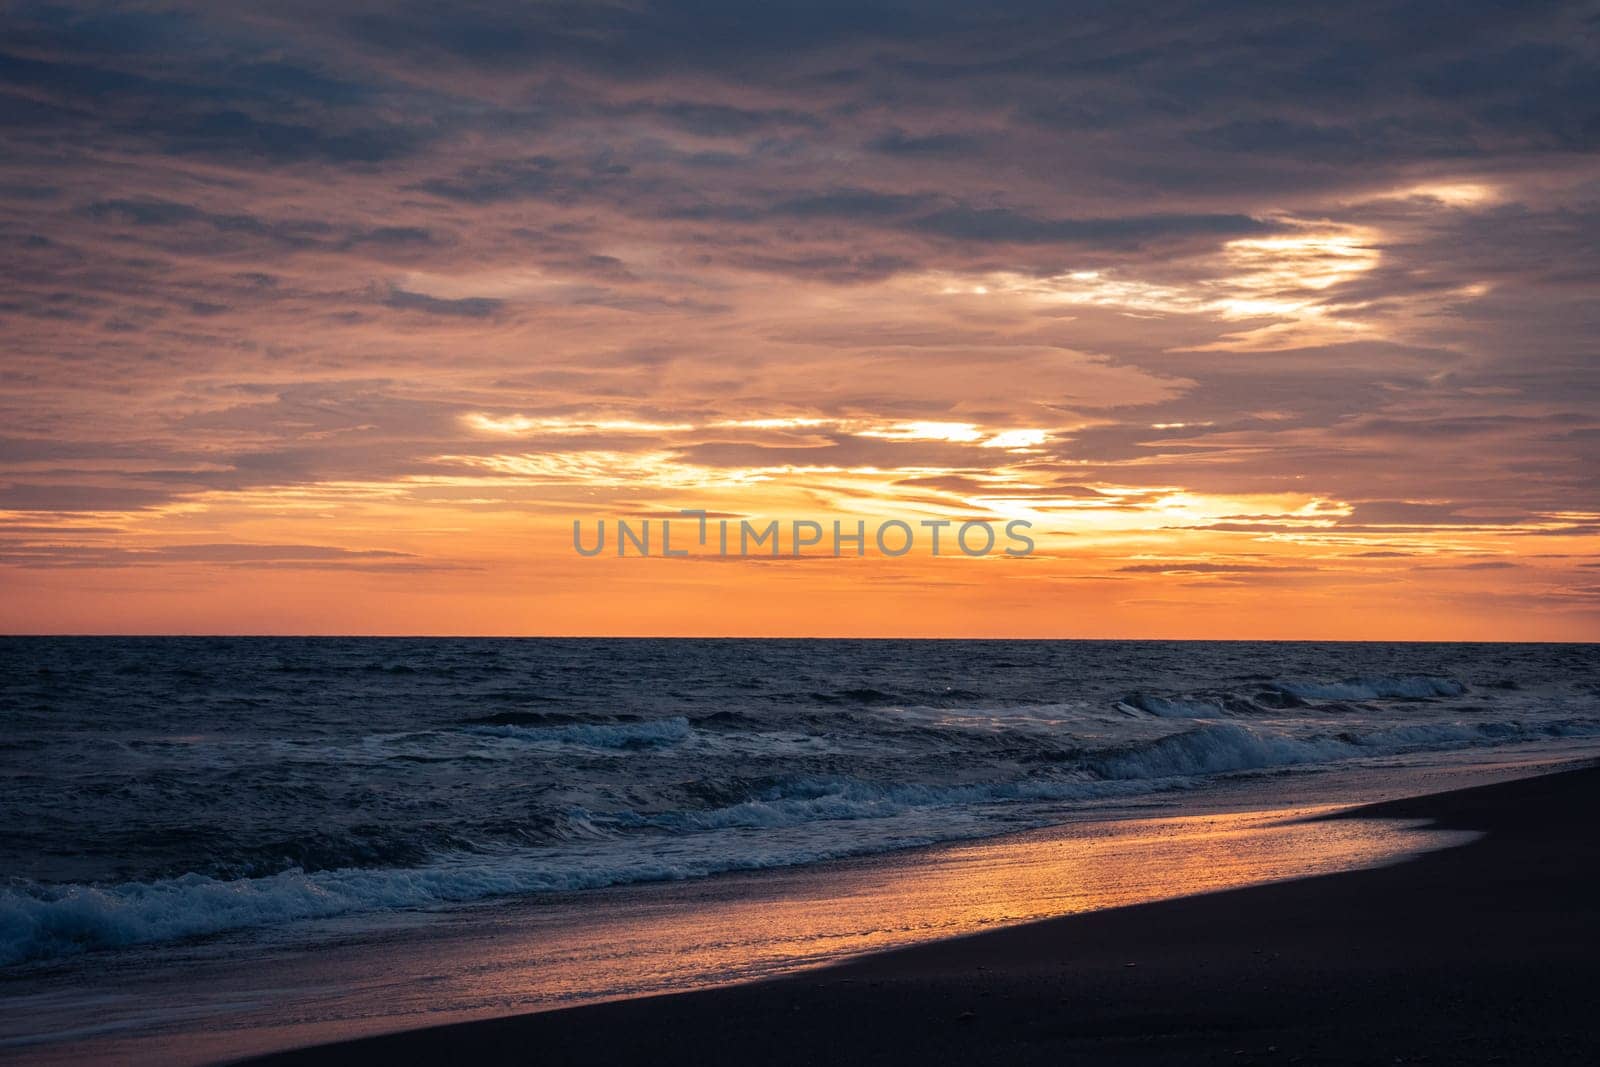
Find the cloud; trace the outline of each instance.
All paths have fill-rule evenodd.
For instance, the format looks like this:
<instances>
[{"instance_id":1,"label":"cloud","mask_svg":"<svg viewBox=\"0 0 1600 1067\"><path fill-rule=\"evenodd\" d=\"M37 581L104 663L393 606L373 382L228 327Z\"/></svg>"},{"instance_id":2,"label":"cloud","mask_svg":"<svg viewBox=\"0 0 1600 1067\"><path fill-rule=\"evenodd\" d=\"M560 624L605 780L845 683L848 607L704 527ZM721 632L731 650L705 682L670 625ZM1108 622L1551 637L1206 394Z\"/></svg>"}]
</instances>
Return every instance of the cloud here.
<instances>
[{"instance_id":1,"label":"cloud","mask_svg":"<svg viewBox=\"0 0 1600 1067\"><path fill-rule=\"evenodd\" d=\"M17 6L0 53L0 317L8 342L0 379L0 508L16 525L121 531L58 539L61 553L165 544L323 544L322 529L471 529L484 512L544 514L574 499L652 514L734 479L717 510L744 515L780 506L1008 507L1134 567L1112 585L1191 559L1203 584L1355 559L1493 557L1553 536L1581 545L1600 530L1600 398L1590 339L1600 333L1600 136L1594 29L1579 6L1558 3L1358 4L1333 12L1243 2L1061 11L1049 4L841 3L436 4L100 5ZM962 424L1020 446L872 434L863 427ZM470 413L589 427L494 440L462 420ZM1404 572L1415 583L1515 583L1535 568ZM377 566L342 558L247 561L253 566ZM1220 555L1248 542L1285 556L1238 564ZM144 547L148 567L179 561Z\"/></svg>"},{"instance_id":2,"label":"cloud","mask_svg":"<svg viewBox=\"0 0 1600 1067\"><path fill-rule=\"evenodd\" d=\"M1351 524L1368 525L1478 525L1494 522L1521 522L1524 516L1516 515L1505 517L1478 517L1462 514L1459 505L1429 503L1395 500L1357 501L1348 519Z\"/></svg>"},{"instance_id":3,"label":"cloud","mask_svg":"<svg viewBox=\"0 0 1600 1067\"><path fill-rule=\"evenodd\" d=\"M431 315L480 319L494 316L503 306L503 301L484 297L440 298L396 288L391 290L383 300L384 305L395 309L420 312Z\"/></svg>"},{"instance_id":4,"label":"cloud","mask_svg":"<svg viewBox=\"0 0 1600 1067\"><path fill-rule=\"evenodd\" d=\"M1082 242L1114 247L1134 247L1150 241L1197 235L1233 237L1272 232L1276 227L1245 215L1148 215L1102 218L1040 218L1004 208L962 208L939 211L915 221L916 229L956 240L1031 243L1058 242Z\"/></svg>"},{"instance_id":5,"label":"cloud","mask_svg":"<svg viewBox=\"0 0 1600 1067\"><path fill-rule=\"evenodd\" d=\"M388 127L348 130L333 130L256 118L241 111L228 110L180 116L138 129L138 134L153 133L160 139L161 150L171 155L200 155L284 163L315 161L334 163L380 163L411 154L416 148L417 134L402 128Z\"/></svg>"},{"instance_id":6,"label":"cloud","mask_svg":"<svg viewBox=\"0 0 1600 1067\"><path fill-rule=\"evenodd\" d=\"M596 195L628 173L629 167L602 160L571 161L552 156L533 156L521 158L506 159L465 167L446 177L432 177L417 183L414 188L434 196L473 204L488 204L529 199L575 200Z\"/></svg>"},{"instance_id":7,"label":"cloud","mask_svg":"<svg viewBox=\"0 0 1600 1067\"><path fill-rule=\"evenodd\" d=\"M0 508L17 511L64 512L95 512L122 511L149 507L172 499L172 492L134 486L45 483L13 483L0 487Z\"/></svg>"},{"instance_id":8,"label":"cloud","mask_svg":"<svg viewBox=\"0 0 1600 1067\"><path fill-rule=\"evenodd\" d=\"M1492 571L1516 569L1519 565L1515 562L1506 560L1481 561L1452 564L1420 566L1416 570Z\"/></svg>"},{"instance_id":9,"label":"cloud","mask_svg":"<svg viewBox=\"0 0 1600 1067\"><path fill-rule=\"evenodd\" d=\"M909 135L903 131L896 129L875 138L869 142L870 149L890 155L914 158L971 157L980 153L989 142L984 136L977 134L950 132Z\"/></svg>"},{"instance_id":10,"label":"cloud","mask_svg":"<svg viewBox=\"0 0 1600 1067\"><path fill-rule=\"evenodd\" d=\"M1117 568L1118 573L1173 574L1277 574L1315 571L1319 568L1308 566L1276 566L1241 563L1218 563L1202 561L1170 561L1159 563L1135 564Z\"/></svg>"},{"instance_id":11,"label":"cloud","mask_svg":"<svg viewBox=\"0 0 1600 1067\"><path fill-rule=\"evenodd\" d=\"M144 548L33 541L0 541L0 563L30 569L86 569L194 565L254 569L349 570L383 573L406 573L458 569L458 565L445 561L420 560L410 553L370 549L349 549L319 545L286 545L231 543L173 545Z\"/></svg>"}]
</instances>

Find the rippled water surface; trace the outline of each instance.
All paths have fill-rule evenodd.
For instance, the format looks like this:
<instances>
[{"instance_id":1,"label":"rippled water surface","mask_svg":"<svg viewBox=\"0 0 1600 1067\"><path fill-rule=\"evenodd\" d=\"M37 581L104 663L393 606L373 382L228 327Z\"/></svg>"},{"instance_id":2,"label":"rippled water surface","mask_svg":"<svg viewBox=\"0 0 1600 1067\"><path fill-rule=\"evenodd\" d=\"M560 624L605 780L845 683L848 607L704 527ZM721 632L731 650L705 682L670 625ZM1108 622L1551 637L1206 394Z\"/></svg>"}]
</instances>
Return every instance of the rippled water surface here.
<instances>
[{"instance_id":1,"label":"rippled water surface","mask_svg":"<svg viewBox=\"0 0 1600 1067\"><path fill-rule=\"evenodd\" d=\"M0 638L0 965L325 918L776 866L1043 825L1088 802L1206 789L1239 774L1302 773L1386 755L1400 762L1446 752L1600 737L1600 651L1593 646L1104 642Z\"/></svg>"}]
</instances>

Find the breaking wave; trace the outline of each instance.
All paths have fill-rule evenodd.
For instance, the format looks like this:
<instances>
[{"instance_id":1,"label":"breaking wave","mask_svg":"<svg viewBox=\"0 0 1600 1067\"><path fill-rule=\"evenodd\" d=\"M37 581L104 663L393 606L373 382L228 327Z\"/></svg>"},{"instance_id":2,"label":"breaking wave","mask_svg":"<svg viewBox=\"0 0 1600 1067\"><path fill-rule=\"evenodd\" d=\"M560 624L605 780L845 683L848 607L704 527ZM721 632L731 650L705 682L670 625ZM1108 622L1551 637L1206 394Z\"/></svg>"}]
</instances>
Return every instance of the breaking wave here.
<instances>
[{"instance_id":1,"label":"breaking wave","mask_svg":"<svg viewBox=\"0 0 1600 1067\"><path fill-rule=\"evenodd\" d=\"M1307 699L1343 700L1406 699L1420 700L1461 695L1467 690L1463 684L1453 679L1423 675L1359 678L1334 683L1296 682L1279 683L1282 689L1296 696Z\"/></svg>"},{"instance_id":2,"label":"breaking wave","mask_svg":"<svg viewBox=\"0 0 1600 1067\"><path fill-rule=\"evenodd\" d=\"M1022 801L1064 801L1190 787L1202 776L1321 763L1413 750L1569 736L1600 737L1600 720L1570 720L1531 725L1510 722L1442 723L1298 738L1239 723L1205 722L1145 744L1095 755L1064 776L962 784L884 783L845 778L794 778L771 785L748 799L718 808L663 812L567 813L567 839L606 840L613 848L577 853L525 848L508 854L449 853L416 868L293 869L257 878L221 879L193 873L163 880L102 885L13 885L0 890L0 964L364 911L420 908L505 896L684 878L827 859L875 849L858 835L814 836L787 848L776 842L757 852L723 831L766 830L921 816L914 844L976 835L968 824L954 828L925 817L942 809L971 809ZM615 847L640 828L669 834L681 843L667 854ZM608 745L635 741L640 734L597 734ZM645 737L681 736L685 723Z\"/></svg>"},{"instance_id":3,"label":"breaking wave","mask_svg":"<svg viewBox=\"0 0 1600 1067\"><path fill-rule=\"evenodd\" d=\"M0 869L29 875L0 882L0 965L347 915L777 866L1002 832L1060 820L1085 801L1207 788L1213 778L1567 737L1600 737L1600 679L1591 652L1552 647L1270 646L990 642L417 642L100 642L89 653L65 640L31 648L24 670L0 661L0 704L9 733L0 748L27 772L1 776ZM41 662L40 648L59 648L57 661Z\"/></svg>"}]
</instances>

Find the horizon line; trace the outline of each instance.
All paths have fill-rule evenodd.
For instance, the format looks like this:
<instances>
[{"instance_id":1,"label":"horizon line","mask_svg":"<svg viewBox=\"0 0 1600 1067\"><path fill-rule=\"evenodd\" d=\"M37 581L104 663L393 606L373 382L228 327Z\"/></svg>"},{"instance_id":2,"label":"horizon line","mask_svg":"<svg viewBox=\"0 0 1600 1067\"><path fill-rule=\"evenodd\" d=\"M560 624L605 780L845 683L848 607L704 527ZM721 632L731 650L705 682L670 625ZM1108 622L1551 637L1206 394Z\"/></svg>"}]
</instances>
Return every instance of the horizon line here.
<instances>
[{"instance_id":1,"label":"horizon line","mask_svg":"<svg viewBox=\"0 0 1600 1067\"><path fill-rule=\"evenodd\" d=\"M0 633L0 640L61 639L108 639L331 640L636 641L836 641L871 642L1150 643L1378 645L1552 645L1597 646L1600 642L1577 640L1377 638L1234 637L1133 637L1119 636L1081 637L921 635L825 635L643 634L461 634L439 633L274 633L166 632L132 633L78 632Z\"/></svg>"}]
</instances>

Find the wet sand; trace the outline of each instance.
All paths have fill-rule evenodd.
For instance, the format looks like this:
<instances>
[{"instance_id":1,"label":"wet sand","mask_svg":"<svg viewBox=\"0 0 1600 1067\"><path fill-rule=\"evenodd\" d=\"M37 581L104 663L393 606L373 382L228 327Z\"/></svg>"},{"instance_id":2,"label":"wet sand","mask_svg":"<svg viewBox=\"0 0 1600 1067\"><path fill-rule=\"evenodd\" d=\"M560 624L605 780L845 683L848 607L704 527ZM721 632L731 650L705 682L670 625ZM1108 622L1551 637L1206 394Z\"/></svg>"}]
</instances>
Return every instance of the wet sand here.
<instances>
[{"instance_id":1,"label":"wet sand","mask_svg":"<svg viewBox=\"0 0 1600 1067\"><path fill-rule=\"evenodd\" d=\"M982 1063L1447 1063L1596 1062L1600 1041L1591 1023L1594 988L1600 988L1600 896L1594 889L1600 864L1594 824L1600 769L1586 769L1375 805L1336 816L1431 819L1444 828L1482 831L1479 841L1389 866L1077 915L892 951L773 981L438 1027L278 1054L255 1062L276 1064L407 1063Z\"/></svg>"}]
</instances>

